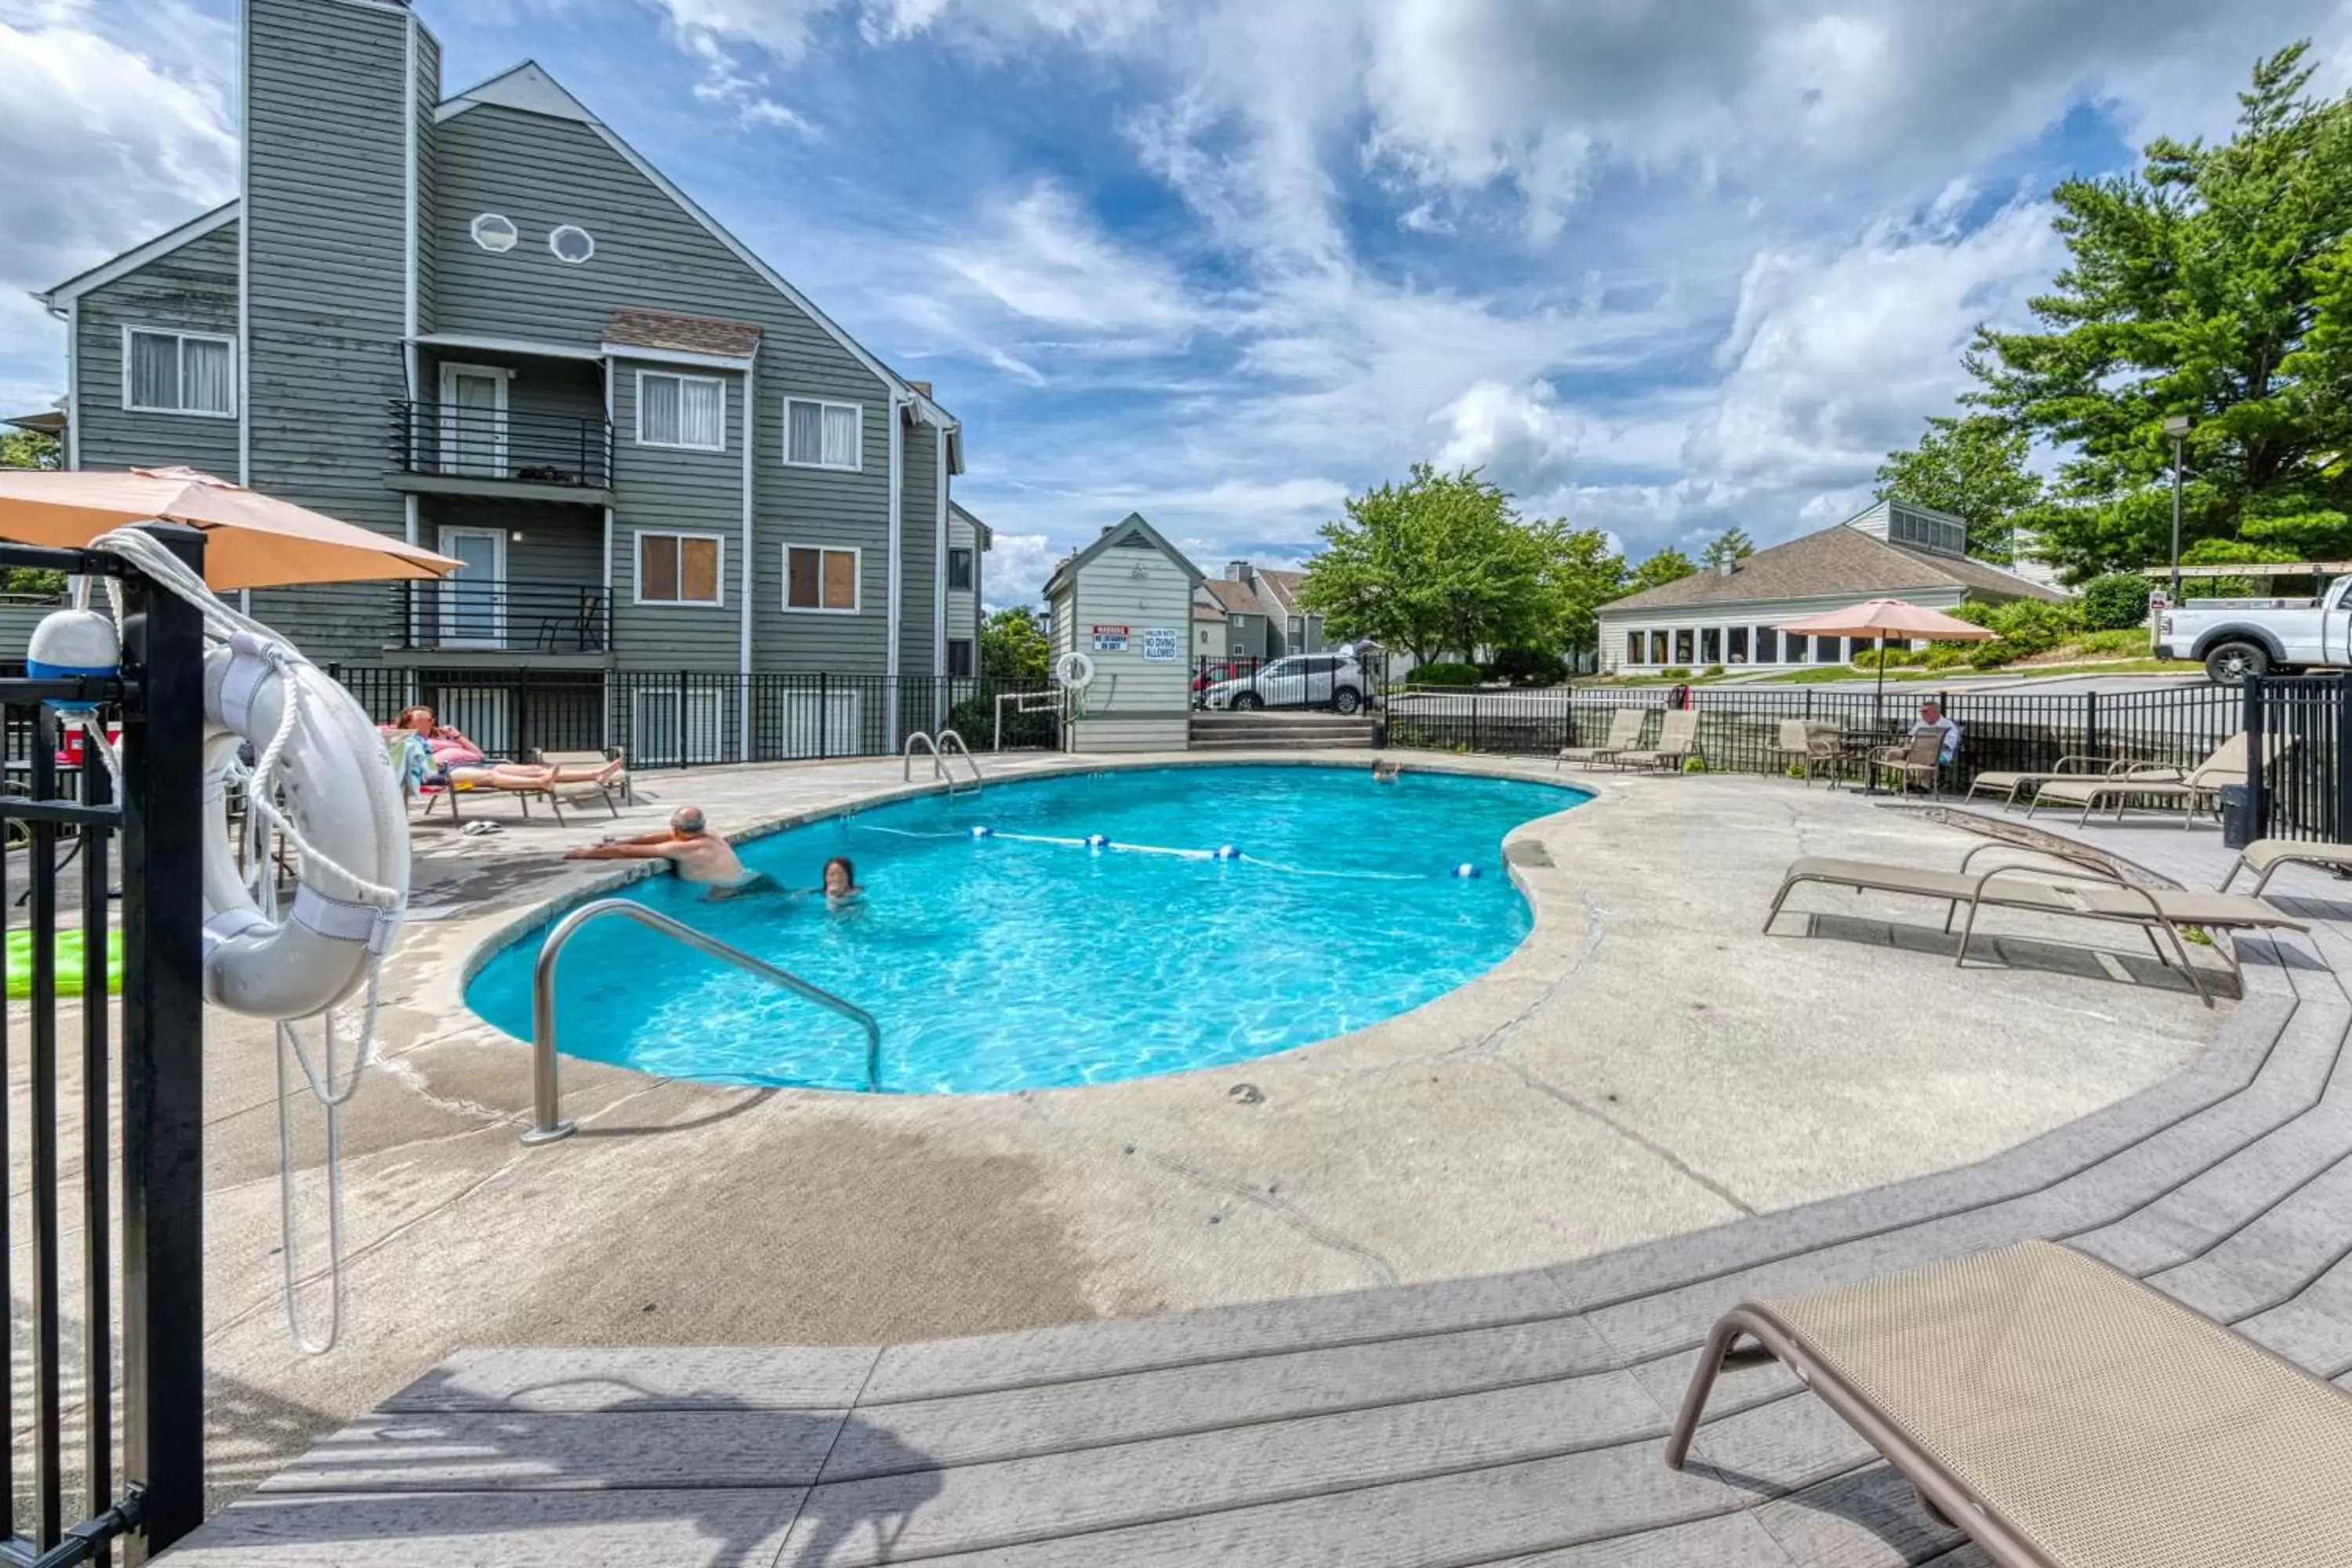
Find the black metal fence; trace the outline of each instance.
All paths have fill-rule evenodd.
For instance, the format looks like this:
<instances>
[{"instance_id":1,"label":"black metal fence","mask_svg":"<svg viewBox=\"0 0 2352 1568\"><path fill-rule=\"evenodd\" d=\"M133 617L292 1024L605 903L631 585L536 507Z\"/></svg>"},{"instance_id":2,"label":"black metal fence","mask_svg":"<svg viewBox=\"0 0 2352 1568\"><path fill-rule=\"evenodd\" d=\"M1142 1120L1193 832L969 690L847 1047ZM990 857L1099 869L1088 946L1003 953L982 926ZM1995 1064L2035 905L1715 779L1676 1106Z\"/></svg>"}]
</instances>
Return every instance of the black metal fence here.
<instances>
[{"instance_id":1,"label":"black metal fence","mask_svg":"<svg viewBox=\"0 0 2352 1568\"><path fill-rule=\"evenodd\" d=\"M2352 676L2267 679L2243 688L2201 685L2115 692L1890 693L1882 700L1870 691L1738 687L1690 689L1689 700L1699 712L1698 757L1706 772L1779 774L1797 771L1783 727L1808 724L1833 731L1853 749L1893 742L1913 723L1916 706L1931 696L1962 731L1962 744L1942 778L1944 788L1962 791L1979 772L2049 770L2063 756L2083 755L2191 769L2243 730L2252 751L2270 756L2262 781L2266 829L2275 836L2340 840L2352 834L2352 776L2344 761L2352 739ZM1537 690L1399 694L1387 712L1389 743L1407 748L1549 755L1565 747L1599 745L1618 709L1662 710L1676 698L1676 689L1618 689L1555 688Z\"/></svg>"},{"instance_id":2,"label":"black metal fence","mask_svg":"<svg viewBox=\"0 0 2352 1568\"><path fill-rule=\"evenodd\" d=\"M606 419L443 402L395 399L390 408L392 455L396 469L414 474L525 481L569 488L603 489L609 485L612 469L610 426Z\"/></svg>"},{"instance_id":3,"label":"black metal fence","mask_svg":"<svg viewBox=\"0 0 2352 1568\"><path fill-rule=\"evenodd\" d=\"M0 1020L0 1052L27 1114L0 1116L12 1169L12 1203L0 1212L0 1261L12 1303L10 1380L0 1398L11 1432L11 1466L0 1474L0 1510L9 1523L0 1563L51 1567L103 1558L121 1537L127 1562L143 1563L200 1522L204 1498L202 1079L200 839L204 661L198 615L109 555L0 545L0 564L122 577L128 616L121 680L0 679L5 780L0 812L9 847L0 862L0 905L10 913L9 980L24 988L27 1016L21 1041ZM101 718L121 728L122 798L98 758L62 753L57 701L97 701ZM174 526L155 531L201 570L202 536ZM121 1038L115 1040L105 995L119 975ZM82 973L79 991L65 982L77 940ZM118 907L121 962L109 958Z\"/></svg>"},{"instance_id":4,"label":"black metal fence","mask_svg":"<svg viewBox=\"0 0 2352 1568\"><path fill-rule=\"evenodd\" d=\"M1061 740L1061 704L1049 682L975 677L890 677L831 674L533 668L446 669L336 665L330 669L382 723L413 704L431 708L439 722L456 727L491 757L527 758L541 752L622 750L635 766L661 767L897 755L913 732L955 728L973 751L1055 748Z\"/></svg>"},{"instance_id":5,"label":"black metal fence","mask_svg":"<svg viewBox=\"0 0 2352 1568\"><path fill-rule=\"evenodd\" d=\"M591 654L609 651L612 646L611 597L601 586L551 581L478 577L461 574L446 579L365 585L380 595L388 588L398 599L394 645L410 649L498 648L521 653Z\"/></svg>"},{"instance_id":6,"label":"black metal fence","mask_svg":"<svg viewBox=\"0 0 2352 1568\"><path fill-rule=\"evenodd\" d=\"M1319 710L1351 715L1380 705L1386 688L1385 660L1376 652L1360 658L1334 650L1265 658L1239 656L1201 656L1194 660L1191 681L1192 706L1206 710L1252 711L1264 710Z\"/></svg>"}]
</instances>

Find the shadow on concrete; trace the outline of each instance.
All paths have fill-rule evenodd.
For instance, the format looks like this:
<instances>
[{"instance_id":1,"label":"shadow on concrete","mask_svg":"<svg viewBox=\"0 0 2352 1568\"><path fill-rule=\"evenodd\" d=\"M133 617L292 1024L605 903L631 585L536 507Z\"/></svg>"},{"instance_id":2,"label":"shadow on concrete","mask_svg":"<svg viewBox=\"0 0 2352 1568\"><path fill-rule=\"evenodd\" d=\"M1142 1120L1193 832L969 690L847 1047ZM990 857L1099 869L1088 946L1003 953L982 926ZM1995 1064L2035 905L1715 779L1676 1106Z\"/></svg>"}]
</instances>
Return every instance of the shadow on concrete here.
<instances>
[{"instance_id":1,"label":"shadow on concrete","mask_svg":"<svg viewBox=\"0 0 2352 1568\"><path fill-rule=\"evenodd\" d=\"M1935 1521L1927 1512L1911 1483L1886 1463L1876 1462L1777 1497L1782 1507L1806 1510L1868 1531L1891 1549L1890 1562L1920 1564L1964 1544L1968 1538L1958 1530ZM1851 1539L1788 1542L1787 1538L1808 1532L1803 1521L1776 1520L1773 1532L1789 1545L1796 1561L1861 1560L1864 1554ZM1769 1499L1780 1485L1723 1466L1710 1467L1727 1485ZM1832 1525L1833 1537L1849 1537L1850 1531Z\"/></svg>"},{"instance_id":2,"label":"shadow on concrete","mask_svg":"<svg viewBox=\"0 0 2352 1568\"><path fill-rule=\"evenodd\" d=\"M887 1561L907 1521L940 1487L930 1458L843 1411L754 1405L721 1390L651 1391L613 1375L586 1375L486 1394L438 1369L402 1392L388 1407L324 1439L264 1488L213 1520L182 1548L193 1568L219 1563L325 1563L442 1568L457 1562L568 1568L604 1561L719 1565ZM864 1476L887 1475L888 1481L824 1489L814 1484L836 1446L852 1441Z\"/></svg>"},{"instance_id":3,"label":"shadow on concrete","mask_svg":"<svg viewBox=\"0 0 2352 1568\"><path fill-rule=\"evenodd\" d=\"M646 1136L698 1130L730 1121L760 1106L782 1091L776 1087L747 1088L742 1095L730 1103L707 1113L680 1121L614 1125L580 1125L573 1135L583 1139ZM708 1093L712 1086L685 1080L689 1088L699 1093Z\"/></svg>"},{"instance_id":4,"label":"shadow on concrete","mask_svg":"<svg viewBox=\"0 0 2352 1568\"><path fill-rule=\"evenodd\" d=\"M2192 984L2176 966L2152 952L2136 952L1985 931L1980 926L1969 946L1969 967L2018 969L2193 994ZM1961 933L1889 921L1806 911L1805 936L1895 949L1950 959L1959 955ZM2199 963L2198 978L2215 997L2234 998L2239 994L2234 979L2220 961L2199 962L2196 944L2190 944L2191 963Z\"/></svg>"}]
</instances>

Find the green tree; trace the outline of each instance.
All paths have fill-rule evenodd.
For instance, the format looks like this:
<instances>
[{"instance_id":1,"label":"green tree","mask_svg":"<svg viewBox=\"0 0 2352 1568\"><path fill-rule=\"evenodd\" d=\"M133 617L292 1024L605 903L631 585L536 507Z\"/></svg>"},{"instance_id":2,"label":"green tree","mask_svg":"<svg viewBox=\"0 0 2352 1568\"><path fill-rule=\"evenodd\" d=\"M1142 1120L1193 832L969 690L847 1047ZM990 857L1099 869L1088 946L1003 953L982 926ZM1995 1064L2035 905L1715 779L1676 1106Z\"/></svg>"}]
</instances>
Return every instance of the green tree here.
<instances>
[{"instance_id":1,"label":"green tree","mask_svg":"<svg viewBox=\"0 0 2352 1568\"><path fill-rule=\"evenodd\" d=\"M2030 513L2042 552L2077 578L2164 561L2169 551L2172 443L2161 428L2168 416L2190 415L2183 542L2231 542L2305 558L2352 553L2352 475L2347 475L2344 415L2348 236L2352 236L2352 98L2321 102L2307 97L2306 44L2294 45L2257 64L2231 140L2216 147L2160 138L2145 148L2143 169L2125 177L2065 182L2053 195L2071 262L2032 305L2041 331L1979 331L1967 363L1983 384L1969 400L2066 454L2048 498Z\"/></svg>"},{"instance_id":2,"label":"green tree","mask_svg":"<svg viewBox=\"0 0 2352 1568\"><path fill-rule=\"evenodd\" d=\"M1668 547L1654 552L1632 570L1626 581L1624 594L1639 593L1692 575L1698 570L1697 565L1677 549Z\"/></svg>"},{"instance_id":3,"label":"green tree","mask_svg":"<svg viewBox=\"0 0 2352 1568\"><path fill-rule=\"evenodd\" d=\"M1552 524L1528 525L1517 518L1507 493L1468 469L1444 475L1428 463L1417 463L1403 484L1387 483L1346 501L1347 518L1322 526L1323 549L1308 563L1300 597L1307 609L1322 614L1334 637L1372 637L1424 663L1449 650L1473 660L1480 648L1538 647L1550 634L1558 611L1547 586Z\"/></svg>"},{"instance_id":4,"label":"green tree","mask_svg":"<svg viewBox=\"0 0 2352 1568\"><path fill-rule=\"evenodd\" d=\"M1600 529L1570 530L1564 522L1536 525L1545 550L1543 582L1550 623L1542 646L1548 651L1578 655L1597 653L1599 643L1597 611L1601 605L1623 594L1628 569L1622 555L1611 548L1607 534Z\"/></svg>"},{"instance_id":5,"label":"green tree","mask_svg":"<svg viewBox=\"0 0 2352 1568\"><path fill-rule=\"evenodd\" d=\"M2043 481L2025 466L2031 443L2027 434L1999 416L1981 413L1962 416L1930 416L1927 431L1914 448L1889 453L1876 473L1877 500L1898 500L1961 518L1966 523L1969 554L2005 565L2012 561L2012 535L2019 518L2041 502Z\"/></svg>"},{"instance_id":6,"label":"green tree","mask_svg":"<svg viewBox=\"0 0 2352 1568\"><path fill-rule=\"evenodd\" d=\"M982 624L980 674L991 678L1040 679L1049 673L1051 648L1047 627L1037 611L1026 606L1010 606L991 613Z\"/></svg>"},{"instance_id":7,"label":"green tree","mask_svg":"<svg viewBox=\"0 0 2352 1568\"><path fill-rule=\"evenodd\" d=\"M1754 554L1756 547L1752 540L1739 527L1732 526L1710 542L1701 555L1701 564L1711 570L1719 570L1726 563L1736 563Z\"/></svg>"},{"instance_id":8,"label":"green tree","mask_svg":"<svg viewBox=\"0 0 2352 1568\"><path fill-rule=\"evenodd\" d=\"M62 451L57 437L39 432L8 428L0 430L0 468L28 468L55 469L62 467Z\"/></svg>"}]
</instances>

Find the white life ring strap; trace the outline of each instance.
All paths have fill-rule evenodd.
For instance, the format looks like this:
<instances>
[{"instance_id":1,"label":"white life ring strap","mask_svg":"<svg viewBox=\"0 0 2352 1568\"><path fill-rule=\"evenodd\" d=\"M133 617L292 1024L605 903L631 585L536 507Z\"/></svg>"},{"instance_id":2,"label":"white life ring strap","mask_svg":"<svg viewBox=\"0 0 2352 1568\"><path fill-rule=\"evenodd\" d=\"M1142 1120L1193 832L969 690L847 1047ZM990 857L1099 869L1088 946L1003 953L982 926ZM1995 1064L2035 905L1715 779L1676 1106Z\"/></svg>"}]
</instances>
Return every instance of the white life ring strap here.
<instances>
[{"instance_id":1,"label":"white life ring strap","mask_svg":"<svg viewBox=\"0 0 2352 1568\"><path fill-rule=\"evenodd\" d=\"M290 918L310 930L330 940L363 942L373 955L387 952L399 924L398 913L375 905L331 898L305 882L296 886Z\"/></svg>"},{"instance_id":2,"label":"white life ring strap","mask_svg":"<svg viewBox=\"0 0 2352 1568\"><path fill-rule=\"evenodd\" d=\"M219 946L257 928L272 929L272 923L253 909L238 907L223 910L207 920L202 929L203 952L207 960Z\"/></svg>"},{"instance_id":3,"label":"white life ring strap","mask_svg":"<svg viewBox=\"0 0 2352 1568\"><path fill-rule=\"evenodd\" d=\"M232 658L222 682L220 697L221 716L226 726L251 739L251 705L262 682L275 671L278 661L271 655L280 647L240 631L233 635L230 644Z\"/></svg>"}]
</instances>

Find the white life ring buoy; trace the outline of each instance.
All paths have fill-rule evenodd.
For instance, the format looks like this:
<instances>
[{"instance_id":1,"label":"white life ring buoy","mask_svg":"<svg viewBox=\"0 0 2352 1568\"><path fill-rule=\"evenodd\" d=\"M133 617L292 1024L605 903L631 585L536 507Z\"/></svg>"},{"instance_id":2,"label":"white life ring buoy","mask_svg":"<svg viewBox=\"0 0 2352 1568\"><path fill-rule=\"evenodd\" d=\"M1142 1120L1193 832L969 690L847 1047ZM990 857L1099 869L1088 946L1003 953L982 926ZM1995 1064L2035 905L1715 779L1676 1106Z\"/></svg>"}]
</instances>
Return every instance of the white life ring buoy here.
<instances>
[{"instance_id":1,"label":"white life ring buoy","mask_svg":"<svg viewBox=\"0 0 2352 1568\"><path fill-rule=\"evenodd\" d=\"M1073 650L1063 654L1055 663L1054 671L1056 681L1066 688L1074 690L1083 690L1093 682L1096 672L1094 664L1088 655L1081 651Z\"/></svg>"},{"instance_id":2,"label":"white life ring buoy","mask_svg":"<svg viewBox=\"0 0 2352 1568\"><path fill-rule=\"evenodd\" d=\"M207 732L205 749L204 968L206 1000L239 1014L282 1021L311 1016L344 999L366 978L372 960L388 949L406 901L410 867L406 811L377 730L346 690L285 646L240 631L205 658L205 686ZM309 846L288 918L274 921L261 911L237 867L226 815L226 776L243 744L264 753L275 736L290 695L299 710L276 773L285 816Z\"/></svg>"}]
</instances>

